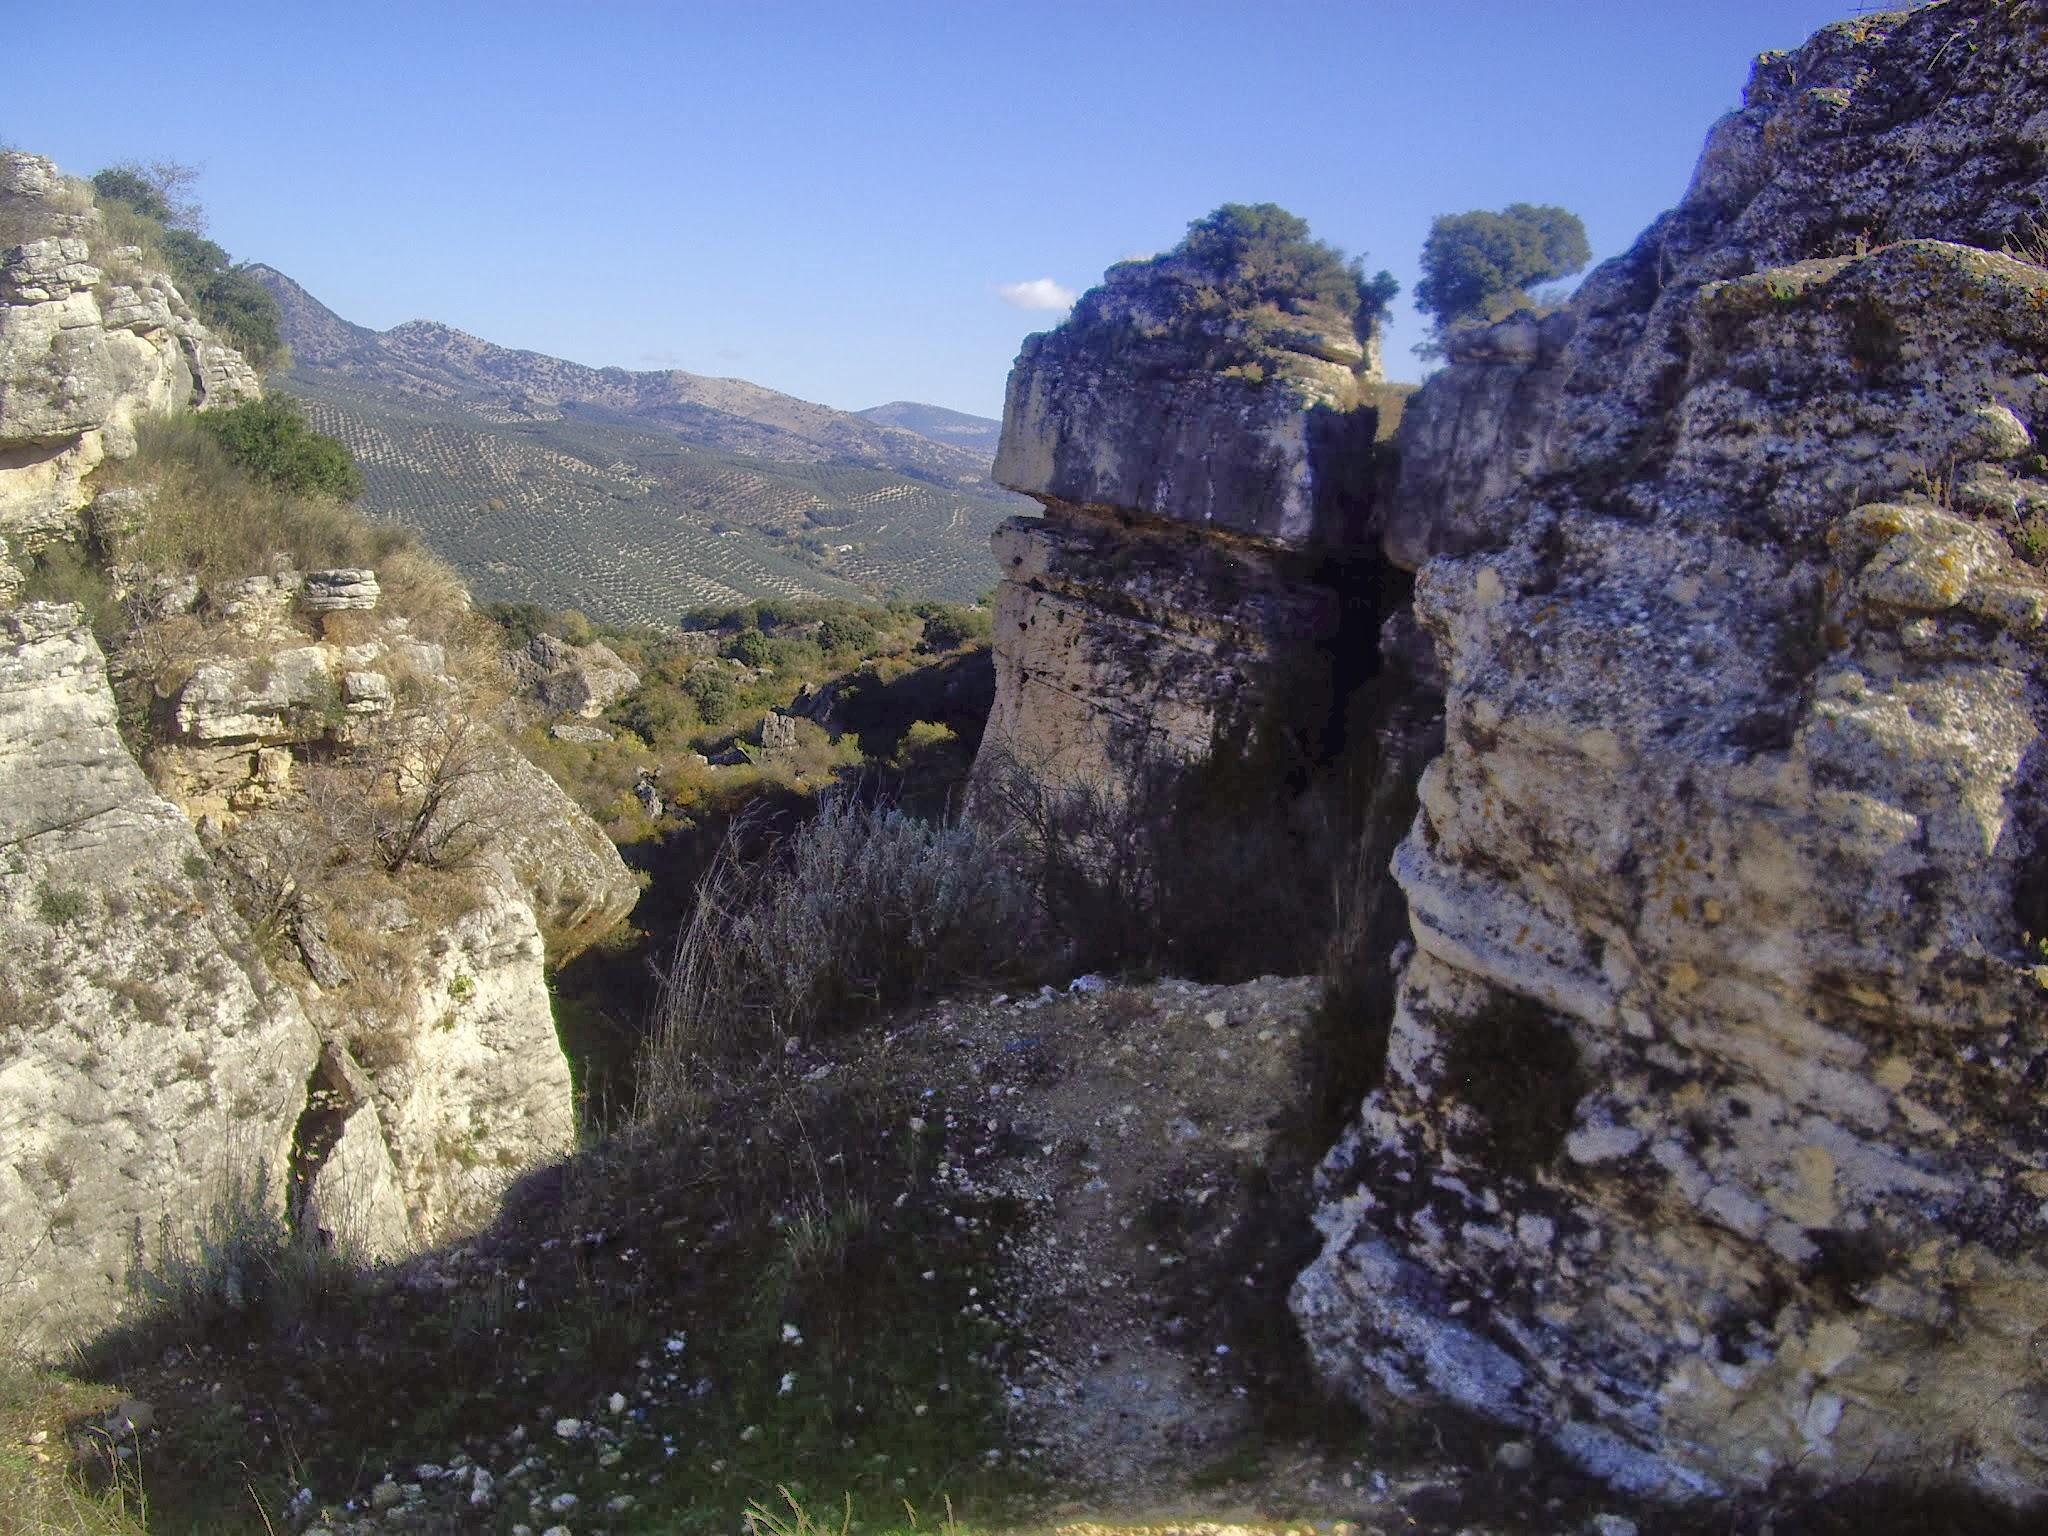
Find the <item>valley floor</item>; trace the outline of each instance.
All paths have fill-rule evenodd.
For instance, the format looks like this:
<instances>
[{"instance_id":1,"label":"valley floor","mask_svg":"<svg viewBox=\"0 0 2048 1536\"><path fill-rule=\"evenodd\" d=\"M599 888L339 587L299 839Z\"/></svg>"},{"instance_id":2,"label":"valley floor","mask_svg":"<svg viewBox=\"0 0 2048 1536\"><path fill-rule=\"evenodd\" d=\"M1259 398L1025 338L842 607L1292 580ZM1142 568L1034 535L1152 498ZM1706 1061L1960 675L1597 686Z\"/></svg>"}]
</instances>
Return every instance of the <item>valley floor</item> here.
<instances>
[{"instance_id":1,"label":"valley floor","mask_svg":"<svg viewBox=\"0 0 2048 1536\"><path fill-rule=\"evenodd\" d=\"M707 1083L691 1123L620 1139L520 1182L491 1231L376 1274L222 1249L240 1283L220 1298L192 1294L87 1352L91 1386L47 1376L14 1381L0 1426L0 1532L477 1531L626 1536L630 1533L913 1529L1209 1536L1288 1531L1712 1532L1770 1528L1764 1505L1679 1516L1630 1507L1523 1441L1449 1422L1371 1422L1316 1392L1285 1309L1287 1287L1316 1240L1308 1218L1314 1149L1297 1130L1318 982L1270 978L1234 986L1108 984L1086 977L1064 992L947 1001L782 1060L747 1082ZM1829 1510L1786 1511L1777 1531L1883 1530ZM1908 1529L2000 1530L1996 1515L1958 1507L1954 1523Z\"/></svg>"}]
</instances>

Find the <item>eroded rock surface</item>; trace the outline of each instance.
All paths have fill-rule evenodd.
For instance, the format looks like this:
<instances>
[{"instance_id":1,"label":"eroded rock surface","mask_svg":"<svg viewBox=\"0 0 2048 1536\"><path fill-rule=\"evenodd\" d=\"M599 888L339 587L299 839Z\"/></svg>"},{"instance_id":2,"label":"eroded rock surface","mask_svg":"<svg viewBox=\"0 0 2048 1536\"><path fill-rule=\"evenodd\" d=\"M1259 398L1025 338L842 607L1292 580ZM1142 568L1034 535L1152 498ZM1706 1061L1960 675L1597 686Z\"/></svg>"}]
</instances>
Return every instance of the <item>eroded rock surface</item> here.
<instances>
[{"instance_id":1,"label":"eroded rock surface","mask_svg":"<svg viewBox=\"0 0 2048 1536\"><path fill-rule=\"evenodd\" d=\"M273 965L298 991L325 1049L294 1171L311 1220L371 1257L391 1257L486 1220L509 1178L574 1147L573 1085L554 1024L545 963L571 957L623 919L639 892L614 849L550 778L509 747L453 674L444 646L415 638L408 618L311 606L320 623L339 610L355 619L347 645L293 627L307 581L287 571L209 592L198 636L189 678L170 701L152 771L209 839L245 906L289 939ZM375 591L374 572L349 571L344 586Z\"/></svg>"},{"instance_id":2,"label":"eroded rock surface","mask_svg":"<svg viewBox=\"0 0 2048 1536\"><path fill-rule=\"evenodd\" d=\"M1369 318L1360 341L1351 315L1322 305L1233 307L1216 303L1220 278L1181 249L1162 257L1115 266L1060 328L1028 338L1010 375L996 480L1041 502L1043 519L1011 519L994 536L999 569L994 642L998 692L976 775L983 780L1015 764L1044 783L1114 790L1142 756L1200 757L1210 748L1219 722L1256 704L1256 678L1273 659L1329 639L1337 600L1315 564L1318 555L1355 546L1368 519L1377 414L1362 393L1378 376L1377 341Z\"/></svg>"},{"instance_id":3,"label":"eroded rock surface","mask_svg":"<svg viewBox=\"0 0 2048 1536\"><path fill-rule=\"evenodd\" d=\"M181 1240L195 1216L237 1199L282 1210L293 1139L318 1041L295 996L272 979L245 926L216 887L209 862L184 815L152 789L115 732L116 709L99 649L71 606L34 604L0 615L0 950L7 958L0 984L0 1319L33 1350L52 1349L117 1317L130 1300L130 1263L155 1261L167 1231Z\"/></svg>"},{"instance_id":4,"label":"eroded rock surface","mask_svg":"<svg viewBox=\"0 0 2048 1536\"><path fill-rule=\"evenodd\" d=\"M1013 762L1050 786L1115 782L1125 766L1152 755L1194 760L1209 751L1221 715L1255 700L1263 669L1276 653L1309 646L1335 629L1336 598L1283 551L1152 522L1124 524L1049 502L1046 518L1010 520L993 542L1001 575L994 626L996 690L979 771L986 776Z\"/></svg>"},{"instance_id":5,"label":"eroded rock surface","mask_svg":"<svg viewBox=\"0 0 2048 1536\"><path fill-rule=\"evenodd\" d=\"M1411 411L1391 552L1422 565L1416 603L1449 673L1447 740L1395 865L1414 923L1384 1083L1326 1169L1325 1251L1298 1284L1295 1305L1324 1378L1364 1400L1448 1401L1541 1434L1624 1487L1667 1495L1755 1486L1790 1470L1826 1482L1939 1470L2013 1497L2047 1484L2048 969L2048 587L2034 564L2048 478L2034 435L2048 426L2048 271L2024 254L2048 181L2040 92L2048 46L2034 8L1956 1L1829 27L1797 54L1759 60L1742 109L1715 127L1686 200L1592 278L1534 345L1453 362Z\"/></svg>"},{"instance_id":6,"label":"eroded rock surface","mask_svg":"<svg viewBox=\"0 0 2048 1536\"><path fill-rule=\"evenodd\" d=\"M234 403L260 395L260 383L244 359L200 324L167 275L142 269L133 251L103 251L104 236L87 194L40 156L0 152L0 211L11 223L49 232L0 252L0 530L21 549L80 532L79 514L90 499L85 477L107 457L132 454L137 422L172 410Z\"/></svg>"},{"instance_id":7,"label":"eroded rock surface","mask_svg":"<svg viewBox=\"0 0 2048 1536\"><path fill-rule=\"evenodd\" d=\"M306 1219L370 1257L390 1257L482 1220L511 1176L574 1146L574 1100L544 972L617 924L639 893L613 848L547 776L512 749L473 685L459 589L390 593L368 567L297 571L264 545L213 552L255 574L210 578L145 562L158 487L97 484L96 464L132 451L143 418L254 395L254 374L194 322L174 286L131 251L108 251L88 193L36 156L0 155L0 219L33 235L0 257L0 942L9 960L0 995L0 1309L34 1349L53 1348L115 1318L142 1274L225 1205ZM35 555L55 543L74 543L108 578L112 656L106 659L74 609L16 603ZM119 732L148 741L146 777Z\"/></svg>"}]
</instances>

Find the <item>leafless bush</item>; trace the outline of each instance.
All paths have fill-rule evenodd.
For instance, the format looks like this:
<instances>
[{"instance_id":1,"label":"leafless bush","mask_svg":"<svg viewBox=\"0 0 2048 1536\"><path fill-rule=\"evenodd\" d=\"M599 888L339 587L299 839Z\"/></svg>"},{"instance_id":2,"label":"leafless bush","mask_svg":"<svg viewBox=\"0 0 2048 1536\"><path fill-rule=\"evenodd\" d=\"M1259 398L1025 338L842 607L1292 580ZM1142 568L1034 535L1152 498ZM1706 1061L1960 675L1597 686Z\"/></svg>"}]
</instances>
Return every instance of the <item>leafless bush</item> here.
<instances>
[{"instance_id":1,"label":"leafless bush","mask_svg":"<svg viewBox=\"0 0 2048 1536\"><path fill-rule=\"evenodd\" d=\"M881 1006L908 1001L966 981L995 981L1030 969L1036 957L1036 903L994 839L969 823L926 823L896 808L843 795L827 799L815 818L752 862L742 857L746 828L735 828L700 885L696 913L678 944L660 1003L658 1031L642 1061L640 1113L648 1119L664 1119L689 1097L695 1066L769 1050L785 1038L809 1038L851 1025Z\"/></svg>"},{"instance_id":2,"label":"leafless bush","mask_svg":"<svg viewBox=\"0 0 2048 1536\"><path fill-rule=\"evenodd\" d=\"M393 874L413 864L445 868L472 858L488 840L500 821L500 809L483 784L498 770L501 747L491 729L466 712L415 722L393 777L394 794L378 806L371 837L378 859Z\"/></svg>"}]
</instances>

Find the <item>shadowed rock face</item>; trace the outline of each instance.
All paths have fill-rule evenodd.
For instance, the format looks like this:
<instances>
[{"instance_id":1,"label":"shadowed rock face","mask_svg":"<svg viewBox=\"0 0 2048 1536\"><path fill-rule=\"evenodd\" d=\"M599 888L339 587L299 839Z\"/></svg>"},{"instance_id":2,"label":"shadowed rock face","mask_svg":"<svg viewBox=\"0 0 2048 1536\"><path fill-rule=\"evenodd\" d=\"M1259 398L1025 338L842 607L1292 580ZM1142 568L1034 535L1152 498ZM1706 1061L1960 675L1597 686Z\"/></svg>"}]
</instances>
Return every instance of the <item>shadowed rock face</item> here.
<instances>
[{"instance_id":1,"label":"shadowed rock face","mask_svg":"<svg viewBox=\"0 0 2048 1536\"><path fill-rule=\"evenodd\" d=\"M1385 1080L1326 1167L1325 1252L1297 1284L1296 1309L1325 1378L1362 1399L1445 1400L1538 1432L1623 1486L1665 1494L1756 1485L1790 1468L1827 1482L1940 1468L2012 1497L2047 1482L2048 956L2048 586L2028 559L2047 503L2048 270L2020 256L2048 189L2048 42L2035 7L1956 1L1828 28L1796 54L1759 60L1742 109L1715 126L1685 201L1588 280L1563 317L1476 339L1409 409L1388 553L1420 568L1415 603L1448 671L1447 738L1395 866L1414 924Z\"/></svg>"},{"instance_id":2,"label":"shadowed rock face","mask_svg":"<svg viewBox=\"0 0 2048 1536\"><path fill-rule=\"evenodd\" d=\"M1315 554L1355 544L1367 522L1376 412L1360 405L1361 386L1378 378L1376 349L1321 311L1261 323L1224 311L1191 318L1185 296L1207 279L1176 256L1116 266L1060 328L1028 338L1010 376L995 475L1000 484L1036 497L1046 516L1008 521L994 537L1000 575L995 626L997 694L979 770L1013 760L1050 782L1114 786L1135 755L1202 756L1221 717L1248 704L1271 657L1329 637L1337 599L1314 575Z\"/></svg>"}]
</instances>

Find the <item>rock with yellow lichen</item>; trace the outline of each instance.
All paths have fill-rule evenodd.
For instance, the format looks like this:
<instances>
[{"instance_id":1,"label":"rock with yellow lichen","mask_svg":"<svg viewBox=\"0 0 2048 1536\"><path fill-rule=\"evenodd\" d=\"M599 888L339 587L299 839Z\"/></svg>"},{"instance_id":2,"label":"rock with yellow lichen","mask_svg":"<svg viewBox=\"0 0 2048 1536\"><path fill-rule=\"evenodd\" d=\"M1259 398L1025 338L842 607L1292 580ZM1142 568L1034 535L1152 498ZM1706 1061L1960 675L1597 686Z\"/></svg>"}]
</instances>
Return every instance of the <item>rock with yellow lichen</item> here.
<instances>
[{"instance_id":1,"label":"rock with yellow lichen","mask_svg":"<svg viewBox=\"0 0 2048 1536\"><path fill-rule=\"evenodd\" d=\"M1760 60L1742 108L1715 127L1686 200L1589 281L1533 346L1500 346L1454 362L1411 407L1389 553L1419 566L1416 606L1448 670L1447 744L1421 783L1421 814L1395 862L1414 928L1383 1082L1326 1168L1325 1251L1298 1284L1295 1305L1324 1376L1363 1399L1447 1400L1540 1434L1624 1487L1667 1496L1759 1486L1792 1471L1825 1483L1938 1471L2016 1499L2048 1481L2048 989L2048 592L2030 533L2048 507L2048 271L2028 255L2029 212L2048 194L2048 41L2029 7L1955 1L1827 28L1797 54Z\"/></svg>"}]
</instances>

